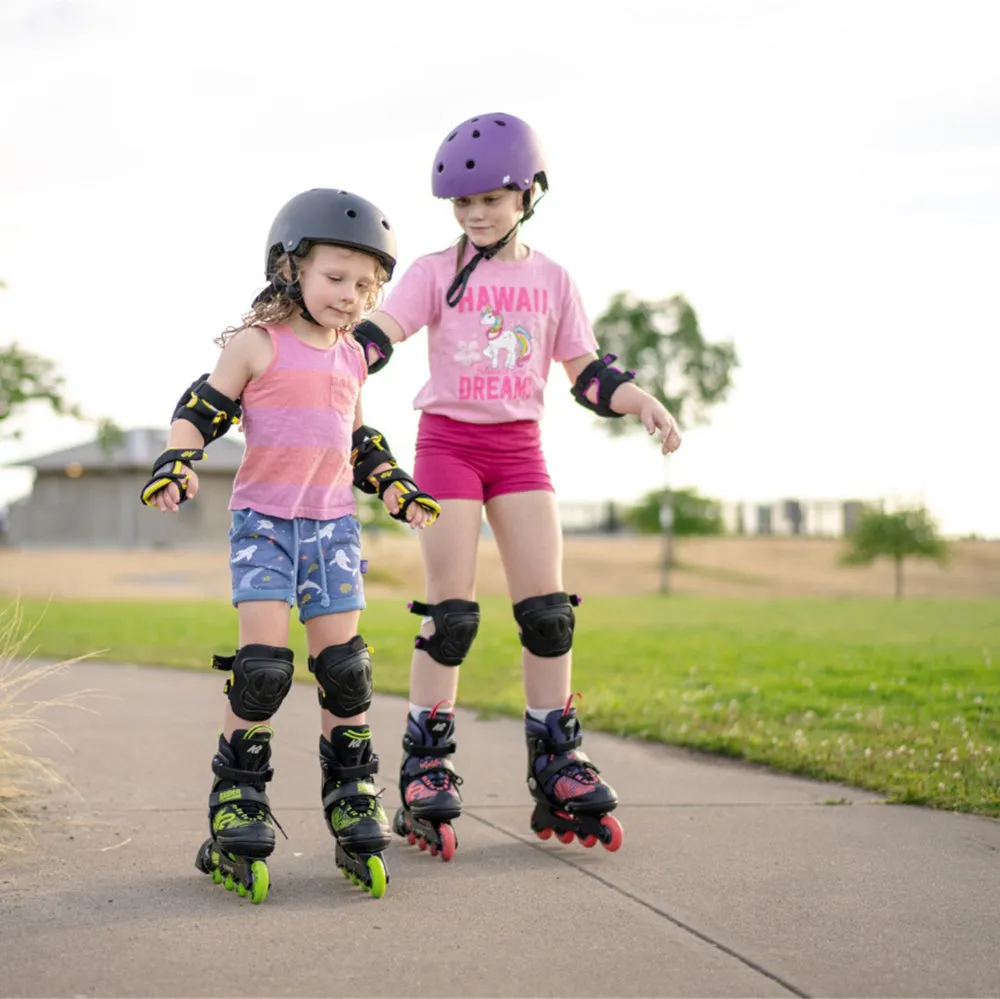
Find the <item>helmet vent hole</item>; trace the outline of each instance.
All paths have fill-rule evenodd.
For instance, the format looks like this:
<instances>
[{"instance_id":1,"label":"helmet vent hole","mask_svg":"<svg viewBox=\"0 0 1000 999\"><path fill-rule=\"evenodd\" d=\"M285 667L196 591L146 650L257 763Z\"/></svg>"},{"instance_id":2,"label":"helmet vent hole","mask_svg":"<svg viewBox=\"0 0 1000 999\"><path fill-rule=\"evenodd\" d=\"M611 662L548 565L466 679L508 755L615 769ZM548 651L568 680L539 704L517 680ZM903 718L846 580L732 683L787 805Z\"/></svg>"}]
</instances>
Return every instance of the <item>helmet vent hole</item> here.
<instances>
[{"instance_id":1,"label":"helmet vent hole","mask_svg":"<svg viewBox=\"0 0 1000 999\"><path fill-rule=\"evenodd\" d=\"M506 127L506 122L502 120L496 119L495 118L494 123L495 124L501 127Z\"/></svg>"},{"instance_id":2,"label":"helmet vent hole","mask_svg":"<svg viewBox=\"0 0 1000 999\"><path fill-rule=\"evenodd\" d=\"M477 129L472 132L472 137L475 138L479 138L480 136L480 131Z\"/></svg>"},{"instance_id":3,"label":"helmet vent hole","mask_svg":"<svg viewBox=\"0 0 1000 999\"><path fill-rule=\"evenodd\" d=\"M471 160L467 160L465 164L466 168L470 170L475 168L475 161L470 159Z\"/></svg>"},{"instance_id":4,"label":"helmet vent hole","mask_svg":"<svg viewBox=\"0 0 1000 999\"><path fill-rule=\"evenodd\" d=\"M353 209L348 209L346 213L348 217L353 218L357 218L357 212Z\"/></svg>"},{"instance_id":5,"label":"helmet vent hole","mask_svg":"<svg viewBox=\"0 0 1000 999\"><path fill-rule=\"evenodd\" d=\"M475 118L470 119L470 122L474 123L479 121L478 117L473 117Z\"/></svg>"},{"instance_id":6,"label":"helmet vent hole","mask_svg":"<svg viewBox=\"0 0 1000 999\"><path fill-rule=\"evenodd\" d=\"M447 137L447 141L452 141L457 136L457 132L454 132Z\"/></svg>"},{"instance_id":7,"label":"helmet vent hole","mask_svg":"<svg viewBox=\"0 0 1000 999\"><path fill-rule=\"evenodd\" d=\"M386 230L390 230L390 225L386 219L382 219L381 224Z\"/></svg>"},{"instance_id":8,"label":"helmet vent hole","mask_svg":"<svg viewBox=\"0 0 1000 999\"><path fill-rule=\"evenodd\" d=\"M444 171L444 166L443 162L439 162L437 166L437 172L440 173Z\"/></svg>"}]
</instances>

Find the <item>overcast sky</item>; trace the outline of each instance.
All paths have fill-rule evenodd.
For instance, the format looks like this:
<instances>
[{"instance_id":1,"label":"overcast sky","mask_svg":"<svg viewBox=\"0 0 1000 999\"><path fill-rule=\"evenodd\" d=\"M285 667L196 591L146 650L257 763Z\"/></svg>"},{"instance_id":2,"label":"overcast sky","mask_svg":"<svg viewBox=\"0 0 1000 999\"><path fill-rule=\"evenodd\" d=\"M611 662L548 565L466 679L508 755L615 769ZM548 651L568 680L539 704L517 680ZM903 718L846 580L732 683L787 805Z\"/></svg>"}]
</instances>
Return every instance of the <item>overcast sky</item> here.
<instances>
[{"instance_id":1,"label":"overcast sky","mask_svg":"<svg viewBox=\"0 0 1000 999\"><path fill-rule=\"evenodd\" d=\"M452 241L458 232L448 206L429 195L434 149L453 124L479 112L504 111L529 119L546 144L552 192L524 230L525 240L567 266L594 318L619 289L647 297L688 296L709 339L735 341L742 363L731 399L665 463L644 435L613 441L571 400L563 371L553 369L544 439L557 488L564 499L629 498L669 480L726 499L886 497L926 502L947 532L1000 535L997 374L1000 369L1000 4L993 2L747 0L535 1L522 7L481 3L324 0L144 3L139 0L5 0L0 7L0 91L3 95L0 190L0 336L56 359L74 401L125 426L165 425L179 392L218 356L212 338L241 314L262 282L264 241L273 214L293 194L315 185L349 188L381 205L399 233L401 266ZM417 420L410 406L427 368L423 335L404 345L366 391L365 412L410 464ZM23 441L0 446L5 463L89 439L90 428L38 413L24 425ZM2 471L0 501L26 492L24 473Z\"/></svg>"}]
</instances>

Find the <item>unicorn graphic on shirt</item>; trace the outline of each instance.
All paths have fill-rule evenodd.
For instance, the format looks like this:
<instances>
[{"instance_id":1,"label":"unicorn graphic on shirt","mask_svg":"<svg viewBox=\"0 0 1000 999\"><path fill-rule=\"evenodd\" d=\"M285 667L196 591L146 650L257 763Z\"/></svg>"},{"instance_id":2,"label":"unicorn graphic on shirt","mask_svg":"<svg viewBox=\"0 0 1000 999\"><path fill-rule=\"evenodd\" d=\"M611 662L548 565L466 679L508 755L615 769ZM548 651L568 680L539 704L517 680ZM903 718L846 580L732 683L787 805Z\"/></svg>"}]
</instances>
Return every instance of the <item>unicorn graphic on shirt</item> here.
<instances>
[{"instance_id":1,"label":"unicorn graphic on shirt","mask_svg":"<svg viewBox=\"0 0 1000 999\"><path fill-rule=\"evenodd\" d=\"M532 353L531 334L520 325L507 329L504 325L503 316L488 306L481 311L480 325L488 328L486 334L488 342L482 354L490 360L493 369L500 368L500 351L507 351L503 367L510 371L526 363Z\"/></svg>"}]
</instances>

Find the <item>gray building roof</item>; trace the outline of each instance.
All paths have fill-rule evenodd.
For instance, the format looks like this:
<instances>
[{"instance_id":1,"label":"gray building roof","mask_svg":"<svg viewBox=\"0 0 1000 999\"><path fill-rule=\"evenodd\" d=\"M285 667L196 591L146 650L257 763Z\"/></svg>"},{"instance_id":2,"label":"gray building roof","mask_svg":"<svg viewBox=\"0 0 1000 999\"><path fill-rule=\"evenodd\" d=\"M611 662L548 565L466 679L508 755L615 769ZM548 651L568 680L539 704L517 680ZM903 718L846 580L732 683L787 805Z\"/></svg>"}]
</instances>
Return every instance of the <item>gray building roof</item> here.
<instances>
[{"instance_id":1,"label":"gray building roof","mask_svg":"<svg viewBox=\"0 0 1000 999\"><path fill-rule=\"evenodd\" d=\"M148 474L153 461L166 447L167 429L137 428L124 431L124 444L109 455L104 453L96 440L91 442L11 464L7 467L30 467L39 472L53 471L64 472L68 465L78 463L87 471L137 471ZM234 430L227 437L214 441L207 449L208 459L198 467L199 474L217 472L233 473L239 467L244 449L243 436Z\"/></svg>"}]
</instances>

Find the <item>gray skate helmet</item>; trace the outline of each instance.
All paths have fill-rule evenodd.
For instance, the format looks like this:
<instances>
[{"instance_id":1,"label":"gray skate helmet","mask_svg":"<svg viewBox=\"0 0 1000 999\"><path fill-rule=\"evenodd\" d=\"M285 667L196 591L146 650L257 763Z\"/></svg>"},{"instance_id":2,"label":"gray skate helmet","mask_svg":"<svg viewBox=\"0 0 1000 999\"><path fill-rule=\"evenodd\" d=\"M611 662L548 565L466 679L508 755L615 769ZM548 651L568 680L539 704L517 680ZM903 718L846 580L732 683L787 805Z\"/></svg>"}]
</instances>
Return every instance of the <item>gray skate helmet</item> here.
<instances>
[{"instance_id":1,"label":"gray skate helmet","mask_svg":"<svg viewBox=\"0 0 1000 999\"><path fill-rule=\"evenodd\" d=\"M387 280L391 278L396 262L397 245L394 232L381 210L363 198L343 190L317 188L302 193L294 197L282 207L272 224L268 236L266 252L266 277L269 282L281 279L277 272L277 262L283 252L295 256L305 256L315 243L338 245L368 253L377 258L387 272Z\"/></svg>"}]
</instances>

